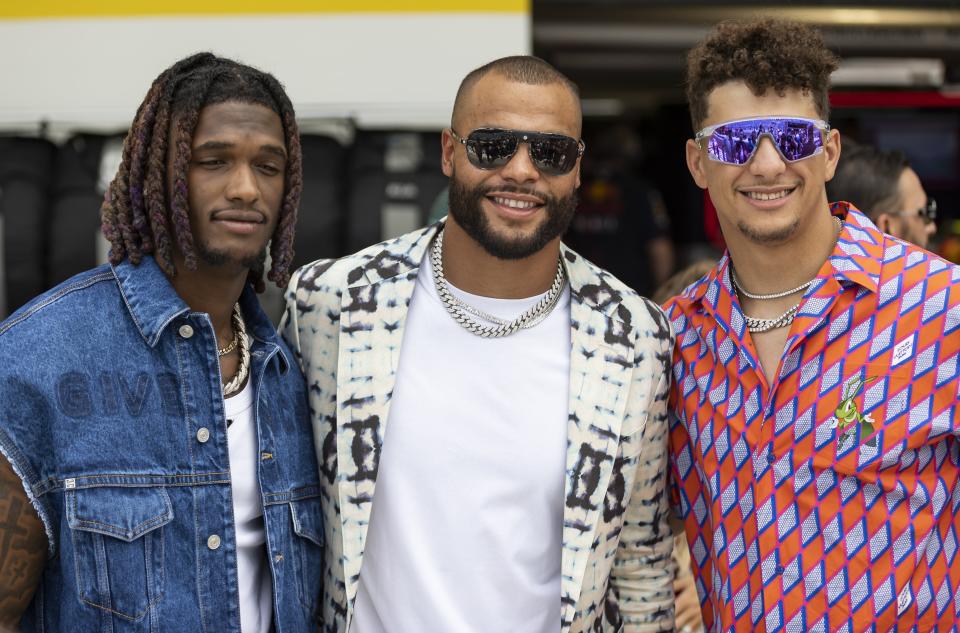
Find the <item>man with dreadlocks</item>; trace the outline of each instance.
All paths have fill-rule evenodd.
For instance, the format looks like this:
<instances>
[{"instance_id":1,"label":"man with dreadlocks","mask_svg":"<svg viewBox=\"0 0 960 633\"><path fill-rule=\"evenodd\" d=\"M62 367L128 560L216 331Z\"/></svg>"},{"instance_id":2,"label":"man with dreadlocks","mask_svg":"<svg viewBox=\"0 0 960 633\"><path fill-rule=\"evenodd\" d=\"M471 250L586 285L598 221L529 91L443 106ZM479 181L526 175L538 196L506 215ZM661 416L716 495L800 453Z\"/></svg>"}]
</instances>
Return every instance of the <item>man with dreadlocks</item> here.
<instances>
[{"instance_id":1,"label":"man with dreadlocks","mask_svg":"<svg viewBox=\"0 0 960 633\"><path fill-rule=\"evenodd\" d=\"M291 354L259 307L255 291L262 291L266 244L271 243L272 266L267 277L282 286L288 282L295 220L301 189L301 155L292 105L274 76L203 52L175 63L154 81L126 138L123 161L102 205L102 228L112 247L109 264L77 276L33 300L0 325L0 465L0 629L32 631L191 632L207 631L252 633L314 631L321 572L319 485L303 379Z\"/></svg>"}]
</instances>

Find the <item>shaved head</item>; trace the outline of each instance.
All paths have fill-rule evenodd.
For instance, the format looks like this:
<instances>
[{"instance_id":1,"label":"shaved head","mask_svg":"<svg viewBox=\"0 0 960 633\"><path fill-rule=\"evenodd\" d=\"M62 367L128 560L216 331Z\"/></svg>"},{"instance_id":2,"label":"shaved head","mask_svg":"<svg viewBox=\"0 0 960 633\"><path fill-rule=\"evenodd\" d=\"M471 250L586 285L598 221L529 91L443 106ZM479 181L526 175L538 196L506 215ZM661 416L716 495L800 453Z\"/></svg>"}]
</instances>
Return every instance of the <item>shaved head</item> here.
<instances>
[{"instance_id":1,"label":"shaved head","mask_svg":"<svg viewBox=\"0 0 960 633\"><path fill-rule=\"evenodd\" d=\"M549 85L560 84L568 89L579 114L579 90L576 84L544 60L533 56L512 56L498 59L488 63L470 72L461 83L456 96L451 119L451 126L458 130L458 124L462 121L464 110L468 108L470 93L479 80L491 73L495 73L511 81L531 85Z\"/></svg>"}]
</instances>

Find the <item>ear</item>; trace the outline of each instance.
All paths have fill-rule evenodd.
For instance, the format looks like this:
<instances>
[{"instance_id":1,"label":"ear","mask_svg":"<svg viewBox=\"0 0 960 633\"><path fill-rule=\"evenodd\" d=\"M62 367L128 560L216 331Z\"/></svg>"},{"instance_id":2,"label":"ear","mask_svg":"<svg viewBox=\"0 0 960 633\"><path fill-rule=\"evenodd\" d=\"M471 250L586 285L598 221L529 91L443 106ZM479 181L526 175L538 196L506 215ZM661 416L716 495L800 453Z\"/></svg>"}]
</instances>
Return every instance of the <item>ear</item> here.
<instances>
[{"instance_id":1,"label":"ear","mask_svg":"<svg viewBox=\"0 0 960 633\"><path fill-rule=\"evenodd\" d=\"M575 188L579 189L581 185L581 163L582 157L577 159L576 165L574 169L575 177Z\"/></svg>"},{"instance_id":2,"label":"ear","mask_svg":"<svg viewBox=\"0 0 960 633\"><path fill-rule=\"evenodd\" d=\"M899 230L898 218L888 213L881 213L876 218L875 223L878 229L885 233L895 236L899 236L898 228Z\"/></svg>"},{"instance_id":3,"label":"ear","mask_svg":"<svg viewBox=\"0 0 960 633\"><path fill-rule=\"evenodd\" d=\"M453 164L455 147L458 142L452 135L450 128L445 128L442 132L441 138L442 164L442 172L448 177L452 176L454 169Z\"/></svg>"},{"instance_id":4,"label":"ear","mask_svg":"<svg viewBox=\"0 0 960 633\"><path fill-rule=\"evenodd\" d=\"M828 134L824 142L825 170L825 182L831 180L834 176L841 152L841 143L839 130L831 129Z\"/></svg>"},{"instance_id":5,"label":"ear","mask_svg":"<svg viewBox=\"0 0 960 633\"><path fill-rule=\"evenodd\" d=\"M702 189L707 189L707 180L704 162L706 159L703 153L697 144L693 139L687 140L685 148L686 152L686 161L688 169L698 187Z\"/></svg>"}]
</instances>

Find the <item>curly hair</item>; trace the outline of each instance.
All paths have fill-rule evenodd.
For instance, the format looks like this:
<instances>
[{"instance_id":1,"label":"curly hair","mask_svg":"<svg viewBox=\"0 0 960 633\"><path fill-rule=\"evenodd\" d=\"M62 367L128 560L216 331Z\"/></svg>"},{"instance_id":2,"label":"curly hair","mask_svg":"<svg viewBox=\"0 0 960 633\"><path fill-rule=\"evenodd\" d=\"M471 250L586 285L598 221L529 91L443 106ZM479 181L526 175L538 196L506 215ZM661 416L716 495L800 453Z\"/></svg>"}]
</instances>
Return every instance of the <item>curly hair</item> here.
<instances>
[{"instance_id":1,"label":"curly hair","mask_svg":"<svg viewBox=\"0 0 960 633\"><path fill-rule=\"evenodd\" d=\"M788 89L796 89L812 96L819 116L826 121L829 116L829 76L838 66L839 60L824 44L822 37L814 28L798 22L771 18L761 18L746 22L729 21L721 23L702 41L687 54L687 95L693 127L700 130L707 117L708 97L713 89L729 81L742 81L758 96L772 89L782 97Z\"/></svg>"},{"instance_id":2,"label":"curly hair","mask_svg":"<svg viewBox=\"0 0 960 633\"><path fill-rule=\"evenodd\" d=\"M288 156L284 177L284 195L270 249L272 265L267 277L283 288L288 281L293 260L293 235L302 187L302 163L298 129L292 105L281 84L271 75L235 61L206 53L199 53L179 61L164 71L155 79L137 112L124 144L122 162L114 179L107 189L101 211L101 229L111 244L110 261L115 264L127 259L136 266L145 254L152 254L163 271L172 278L177 272L173 260L173 242L183 256L187 270L196 270L197 258L189 221L187 171L191 156L192 140L201 110L207 106L230 101L262 105L277 113L282 123ZM265 289L261 265L250 271L249 280L259 293ZM171 177L168 181L167 158L172 150ZM167 148L171 137L176 140L175 148ZM167 182L172 182L171 191L167 190Z\"/></svg>"}]
</instances>

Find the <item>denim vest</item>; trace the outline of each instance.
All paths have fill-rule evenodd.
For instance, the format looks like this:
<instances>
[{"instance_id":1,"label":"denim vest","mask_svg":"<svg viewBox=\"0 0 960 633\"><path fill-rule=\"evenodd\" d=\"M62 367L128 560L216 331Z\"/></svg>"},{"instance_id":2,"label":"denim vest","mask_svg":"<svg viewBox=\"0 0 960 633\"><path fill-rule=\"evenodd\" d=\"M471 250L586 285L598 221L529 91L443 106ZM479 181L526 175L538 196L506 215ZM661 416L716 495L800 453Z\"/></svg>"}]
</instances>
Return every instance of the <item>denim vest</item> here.
<instances>
[{"instance_id":1,"label":"denim vest","mask_svg":"<svg viewBox=\"0 0 960 633\"><path fill-rule=\"evenodd\" d=\"M240 632L235 539L226 425L215 334L208 314L191 312L151 257L137 265L104 266L79 275L37 298L0 324L0 450L20 477L46 529L50 553L39 588L21 624L24 631L125 633ZM268 566L272 576L275 633L315 631L322 567L322 525L317 468L303 379L291 354L261 310L254 291L248 285L240 301L252 345L251 371L258 442L258 479L262 495Z\"/></svg>"}]
</instances>

